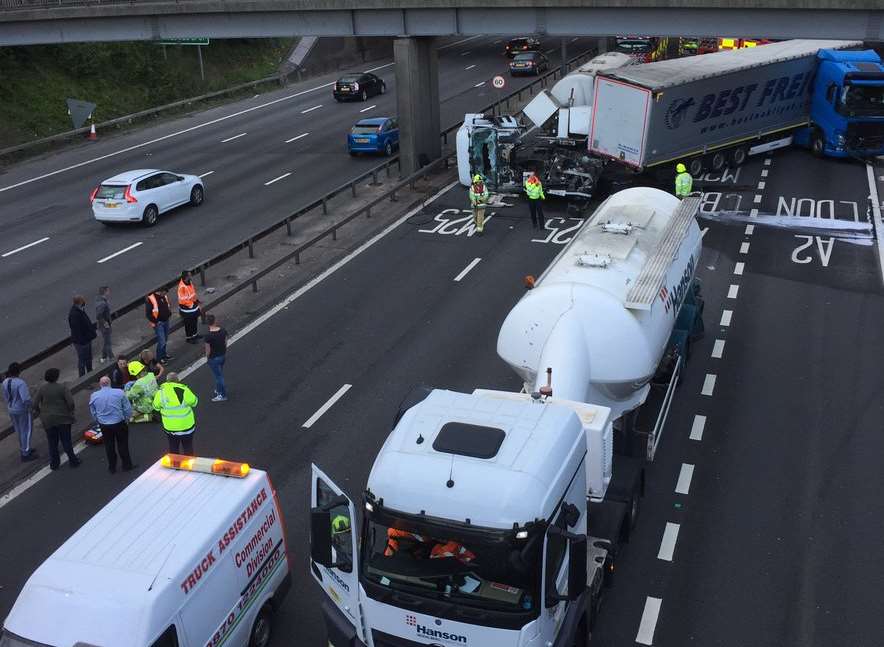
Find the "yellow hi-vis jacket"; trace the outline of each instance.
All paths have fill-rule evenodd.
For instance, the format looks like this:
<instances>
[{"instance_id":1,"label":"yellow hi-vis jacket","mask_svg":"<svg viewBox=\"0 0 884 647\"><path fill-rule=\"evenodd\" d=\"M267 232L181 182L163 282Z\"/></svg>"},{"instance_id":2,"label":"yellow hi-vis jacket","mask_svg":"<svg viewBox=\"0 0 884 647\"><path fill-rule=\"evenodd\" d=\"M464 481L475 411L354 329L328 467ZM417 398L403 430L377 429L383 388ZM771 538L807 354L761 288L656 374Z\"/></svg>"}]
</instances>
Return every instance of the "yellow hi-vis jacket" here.
<instances>
[{"instance_id":1,"label":"yellow hi-vis jacket","mask_svg":"<svg viewBox=\"0 0 884 647\"><path fill-rule=\"evenodd\" d=\"M541 182L539 180L533 181L526 180L524 183L524 187L528 197L531 200L546 199L543 191Z\"/></svg>"},{"instance_id":2,"label":"yellow hi-vis jacket","mask_svg":"<svg viewBox=\"0 0 884 647\"><path fill-rule=\"evenodd\" d=\"M688 196L692 190L692 177L689 173L685 172L677 175L675 179L675 195L680 198Z\"/></svg>"},{"instance_id":3,"label":"yellow hi-vis jacket","mask_svg":"<svg viewBox=\"0 0 884 647\"><path fill-rule=\"evenodd\" d=\"M195 418L193 409L198 403L198 399L188 386L173 382L165 382L154 395L153 408L160 412L164 429L171 434L183 434L191 432L195 426Z\"/></svg>"},{"instance_id":4,"label":"yellow hi-vis jacket","mask_svg":"<svg viewBox=\"0 0 884 647\"><path fill-rule=\"evenodd\" d=\"M480 190L476 190L477 186L475 182L470 186L469 193L470 204L474 207L487 203L489 197L489 193L484 182L480 184Z\"/></svg>"}]
</instances>

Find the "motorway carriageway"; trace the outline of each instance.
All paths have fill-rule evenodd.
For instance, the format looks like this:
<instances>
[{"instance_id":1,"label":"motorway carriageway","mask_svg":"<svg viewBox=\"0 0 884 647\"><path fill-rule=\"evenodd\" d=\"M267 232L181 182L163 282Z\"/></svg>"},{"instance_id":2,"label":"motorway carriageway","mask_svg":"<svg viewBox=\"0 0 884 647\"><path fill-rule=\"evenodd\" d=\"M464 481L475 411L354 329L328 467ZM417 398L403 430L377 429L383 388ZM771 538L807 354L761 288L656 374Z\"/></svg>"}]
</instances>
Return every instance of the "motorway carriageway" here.
<instances>
[{"instance_id":1,"label":"motorway carriageway","mask_svg":"<svg viewBox=\"0 0 884 647\"><path fill-rule=\"evenodd\" d=\"M637 531L623 553L592 644L610 647L633 645L753 647L880 645L879 580L884 564L880 538L884 535L882 407L884 379L877 360L884 351L884 295L875 247L794 234L751 224L704 223L704 250L698 272L704 286L706 337L695 345L648 481ZM373 458L385 439L401 399L417 384L467 391L480 387L518 390L521 384L495 353L497 332L506 314L523 292L522 276L541 272L581 224L550 200L547 231L540 235L530 228L525 203L492 209L484 238L473 236L462 186L436 197L425 213L413 212L346 261L236 335L225 369L231 400L221 405L208 402L213 378L198 362L185 378L203 400L198 409L197 454L247 461L268 471L279 491L288 528L295 585L277 619L274 645L324 645L319 605L322 594L308 575L308 468L313 461L355 497L362 493ZM107 474L101 449L87 449L82 469L54 472L0 505L1 616L7 612L30 571L133 477ZM706 211L744 207L762 223L764 214L801 209L803 215L842 218L863 218L868 173L860 163L816 159L803 150L783 150L751 161L738 172L704 179ZM138 426L131 432L134 455L143 468L163 452L165 439L157 428Z\"/></svg>"},{"instance_id":2,"label":"motorway carriageway","mask_svg":"<svg viewBox=\"0 0 884 647\"><path fill-rule=\"evenodd\" d=\"M119 136L100 138L97 143L80 146L8 168L0 178L0 274L5 279L0 301L0 354L6 362L30 356L69 334L65 318L72 294L84 293L91 303L99 285L111 285L116 307L143 296L148 289L177 275L181 270L214 256L379 163L384 158L371 156L349 157L346 148L346 133L359 118L395 114L396 96L394 65L390 62L368 67L386 81L387 93L363 102L336 103L330 86L342 72ZM87 196L103 180L122 171L138 168L159 168L204 176L207 201L196 210L187 206L161 216L157 227L124 226L106 227L94 221ZM534 78L509 79L503 38L476 36L443 45L439 53L441 122L444 128L497 99L489 80L497 73L507 76L506 93L530 83ZM568 43L569 58L595 46L595 39L579 38ZM545 39L542 43L553 66L560 60L559 39Z\"/></svg>"}]
</instances>

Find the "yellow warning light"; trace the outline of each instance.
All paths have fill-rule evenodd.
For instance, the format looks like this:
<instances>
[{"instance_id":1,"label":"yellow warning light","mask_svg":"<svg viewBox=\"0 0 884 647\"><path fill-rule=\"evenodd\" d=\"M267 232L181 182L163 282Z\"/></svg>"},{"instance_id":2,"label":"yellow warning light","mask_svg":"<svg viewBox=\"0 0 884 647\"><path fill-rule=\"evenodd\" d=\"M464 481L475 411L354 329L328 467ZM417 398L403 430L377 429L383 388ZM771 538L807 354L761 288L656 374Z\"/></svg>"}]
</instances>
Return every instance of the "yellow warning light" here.
<instances>
[{"instance_id":1,"label":"yellow warning light","mask_svg":"<svg viewBox=\"0 0 884 647\"><path fill-rule=\"evenodd\" d=\"M167 468L227 476L238 478L244 478L250 473L250 464L213 458L195 457L169 453L163 456L160 461L161 465Z\"/></svg>"}]
</instances>

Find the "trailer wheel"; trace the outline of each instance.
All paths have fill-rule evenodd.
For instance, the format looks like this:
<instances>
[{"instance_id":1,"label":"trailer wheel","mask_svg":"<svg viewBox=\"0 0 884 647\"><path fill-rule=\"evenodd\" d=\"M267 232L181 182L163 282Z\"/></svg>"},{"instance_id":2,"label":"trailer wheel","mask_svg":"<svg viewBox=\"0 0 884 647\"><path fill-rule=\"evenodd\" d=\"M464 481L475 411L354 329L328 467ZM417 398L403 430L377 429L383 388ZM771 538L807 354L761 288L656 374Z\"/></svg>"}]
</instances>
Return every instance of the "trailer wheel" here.
<instances>
[{"instance_id":1,"label":"trailer wheel","mask_svg":"<svg viewBox=\"0 0 884 647\"><path fill-rule=\"evenodd\" d=\"M718 171L722 170L725 166L727 162L726 156L724 152L719 151L719 152L714 153L711 159L711 166L713 170Z\"/></svg>"},{"instance_id":2,"label":"trailer wheel","mask_svg":"<svg viewBox=\"0 0 884 647\"><path fill-rule=\"evenodd\" d=\"M812 133L811 138L811 149L813 154L817 157L823 157L825 152L825 142L820 130L815 128Z\"/></svg>"},{"instance_id":3,"label":"trailer wheel","mask_svg":"<svg viewBox=\"0 0 884 647\"><path fill-rule=\"evenodd\" d=\"M703 158L697 157L690 160L688 164L688 169L691 175L695 178L701 175L704 171L705 165Z\"/></svg>"},{"instance_id":4,"label":"trailer wheel","mask_svg":"<svg viewBox=\"0 0 884 647\"><path fill-rule=\"evenodd\" d=\"M747 161L748 157L748 148L744 146L737 147L732 153L731 159L732 164L736 167L742 166Z\"/></svg>"}]
</instances>

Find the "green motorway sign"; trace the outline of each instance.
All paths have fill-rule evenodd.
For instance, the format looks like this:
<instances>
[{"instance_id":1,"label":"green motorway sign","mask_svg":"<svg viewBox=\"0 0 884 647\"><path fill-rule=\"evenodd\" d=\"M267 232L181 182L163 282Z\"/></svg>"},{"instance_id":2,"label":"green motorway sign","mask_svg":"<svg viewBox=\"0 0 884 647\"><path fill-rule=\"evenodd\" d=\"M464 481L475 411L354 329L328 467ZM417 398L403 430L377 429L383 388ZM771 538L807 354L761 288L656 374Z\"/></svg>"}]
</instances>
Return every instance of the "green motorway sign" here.
<instances>
[{"instance_id":1,"label":"green motorway sign","mask_svg":"<svg viewBox=\"0 0 884 647\"><path fill-rule=\"evenodd\" d=\"M210 38L182 38L176 39L164 39L156 42L157 44L164 45L188 45L209 46Z\"/></svg>"}]
</instances>

